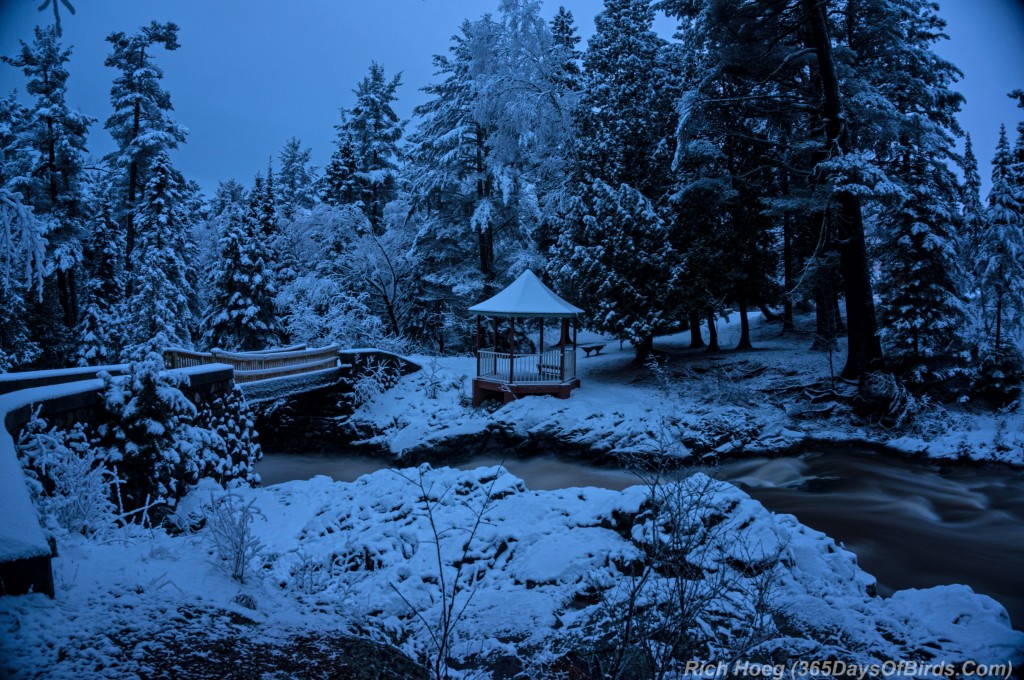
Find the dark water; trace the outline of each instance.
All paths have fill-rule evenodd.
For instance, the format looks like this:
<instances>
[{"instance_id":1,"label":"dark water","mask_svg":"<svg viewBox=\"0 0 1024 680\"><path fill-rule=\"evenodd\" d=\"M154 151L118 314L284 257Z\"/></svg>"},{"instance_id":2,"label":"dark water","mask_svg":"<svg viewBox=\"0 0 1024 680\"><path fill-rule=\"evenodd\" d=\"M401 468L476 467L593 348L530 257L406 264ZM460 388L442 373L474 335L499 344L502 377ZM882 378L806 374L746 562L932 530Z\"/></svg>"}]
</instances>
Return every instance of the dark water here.
<instances>
[{"instance_id":1,"label":"dark water","mask_svg":"<svg viewBox=\"0 0 1024 680\"><path fill-rule=\"evenodd\" d=\"M855 553L861 566L878 579L879 592L886 595L894 590L957 583L969 584L977 592L992 596L1007 608L1016 627L1024 629L1024 473L1000 468L939 465L901 459L846 448L811 452L788 458L757 458L730 462L705 470L717 478L738 484L771 511L794 514L803 524L826 533ZM584 486L620 489L640 483L637 477L626 471L595 468L550 457L503 461L508 471L524 480L528 488L537 490ZM256 466L266 485L324 474L342 482L388 466L379 458L293 454L269 454ZM465 468L500 464L499 458L480 457L458 466Z\"/></svg>"}]
</instances>

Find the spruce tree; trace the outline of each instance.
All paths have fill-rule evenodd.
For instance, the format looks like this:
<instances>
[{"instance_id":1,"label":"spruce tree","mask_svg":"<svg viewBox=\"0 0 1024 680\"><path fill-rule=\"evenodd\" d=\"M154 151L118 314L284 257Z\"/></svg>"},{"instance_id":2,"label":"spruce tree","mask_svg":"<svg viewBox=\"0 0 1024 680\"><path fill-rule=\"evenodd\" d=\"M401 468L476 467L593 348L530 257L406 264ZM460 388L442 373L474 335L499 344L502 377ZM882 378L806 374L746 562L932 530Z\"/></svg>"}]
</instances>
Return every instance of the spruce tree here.
<instances>
[{"instance_id":1,"label":"spruce tree","mask_svg":"<svg viewBox=\"0 0 1024 680\"><path fill-rule=\"evenodd\" d=\"M91 231L85 250L85 303L82 316L75 334L78 344L76 355L78 364L82 366L115 363L120 355L125 331L121 314L124 308L125 282L125 239L123 230L114 218L110 191L103 191L94 203L95 214L90 221Z\"/></svg>"},{"instance_id":2,"label":"spruce tree","mask_svg":"<svg viewBox=\"0 0 1024 680\"><path fill-rule=\"evenodd\" d=\"M299 209L311 209L315 200L316 169L310 166L313 149L303 148L299 139L293 136L285 144L278 157L281 165L277 183L277 205L285 220L291 220Z\"/></svg>"},{"instance_id":3,"label":"spruce tree","mask_svg":"<svg viewBox=\"0 0 1024 680\"><path fill-rule=\"evenodd\" d=\"M672 245L671 225L659 213L665 206L670 185L676 123L675 102L678 95L678 76L671 47L653 31L654 13L646 0L606 0L584 58L585 76L583 94L577 107L572 188L578 195L571 198L548 269L574 297L602 301L588 313L588 323L629 338L636 348L636 361L643 361L651 350L654 335L665 330L672 321L678 301L671 292L678 279L679 257Z\"/></svg>"},{"instance_id":4,"label":"spruce tree","mask_svg":"<svg viewBox=\"0 0 1024 680\"><path fill-rule=\"evenodd\" d=\"M322 200L330 205L337 206L357 204L361 199L361 194L356 176L357 168L356 151L347 124L347 114L342 110L342 122L334 127L337 132L334 151L320 183L321 187L320 191Z\"/></svg>"},{"instance_id":5,"label":"spruce tree","mask_svg":"<svg viewBox=\"0 0 1024 680\"><path fill-rule=\"evenodd\" d=\"M999 354L1021 328L1021 317L1024 311L1024 216L1021 193L1014 186L1015 180L1012 155L1007 138L1005 127L1001 127L996 153L992 163L992 186L988 198L988 206L979 251L979 285L988 335L988 342L992 351Z\"/></svg>"},{"instance_id":6,"label":"spruce tree","mask_svg":"<svg viewBox=\"0 0 1024 680\"><path fill-rule=\"evenodd\" d=\"M78 318L77 273L81 260L85 206L82 190L82 176L88 126L95 120L70 108L66 101L67 82L69 77L67 66L72 51L61 46L57 27L35 27L32 45L22 42L19 54L14 57L3 57L4 62L21 70L27 79L26 92L35 98L22 131L24 147L33 151L28 169L29 179L20 187L25 199L31 202L37 214L46 215L53 224L48 234L48 259L60 305L61 318L44 321L63 325L67 329L73 327Z\"/></svg>"},{"instance_id":7,"label":"spruce tree","mask_svg":"<svg viewBox=\"0 0 1024 680\"><path fill-rule=\"evenodd\" d=\"M151 352L159 353L169 347L191 347L191 330L193 314L190 304L190 281L193 277L189 260L189 224L182 195L183 181L165 153L160 153L153 159L143 197L136 209L133 222L138 226L137 244L129 259L133 264L130 274L132 285L128 298L125 322L128 345L126 352L129 357L141 359Z\"/></svg>"},{"instance_id":8,"label":"spruce tree","mask_svg":"<svg viewBox=\"0 0 1024 680\"><path fill-rule=\"evenodd\" d=\"M981 199L981 180L970 134L966 135L962 167L964 177L961 189L961 217L963 226L961 240L963 265L966 271L972 275L969 283L973 286L973 276L977 261L976 257L984 227L985 211Z\"/></svg>"},{"instance_id":9,"label":"spruce tree","mask_svg":"<svg viewBox=\"0 0 1024 680\"><path fill-rule=\"evenodd\" d=\"M360 194L358 199L368 219L375 234L382 234L384 227L384 206L395 197L400 150L398 145L403 133L403 125L393 108L393 103L397 100L396 91L401 82L401 73L388 80L385 76L383 66L373 61L368 74L355 88L356 100L343 123L354 151L355 176Z\"/></svg>"},{"instance_id":10,"label":"spruce tree","mask_svg":"<svg viewBox=\"0 0 1024 680\"><path fill-rule=\"evenodd\" d=\"M127 264L130 270L133 265L137 234L135 220L136 206L149 184L150 175L159 156L185 140L186 130L169 118L172 107L169 93L161 87L163 72L154 60L154 53L159 46L169 51L178 49L178 27L173 23L159 23L155 21L131 36L122 32L113 32L105 38L111 45L111 51L104 64L119 71L111 90L111 101L114 112L104 124L118 147L106 157L115 172L123 193L119 203L125 226Z\"/></svg>"},{"instance_id":11,"label":"spruce tree","mask_svg":"<svg viewBox=\"0 0 1024 680\"><path fill-rule=\"evenodd\" d=\"M270 243L265 236L263 223L268 194L263 181L257 181L250 195L248 208L244 214L234 206L228 206L221 216L224 231L219 242L220 259L215 277L210 309L207 315L205 341L209 346L232 350L257 350L275 346L280 340L280 325L276 315L275 298L277 293L272 266Z\"/></svg>"},{"instance_id":12,"label":"spruce tree","mask_svg":"<svg viewBox=\"0 0 1024 680\"><path fill-rule=\"evenodd\" d=\"M901 207L886 219L882 248L883 254L879 289L882 302L879 311L882 338L892 359L902 363L902 373L918 383L948 376L948 369L960 363L958 353L963 345L959 336L965 330L967 311L961 292L964 281L956 239L959 216L955 210L957 185L948 167L936 157L928 158L919 156L913 160L914 170L905 174L907 185Z\"/></svg>"}]
</instances>

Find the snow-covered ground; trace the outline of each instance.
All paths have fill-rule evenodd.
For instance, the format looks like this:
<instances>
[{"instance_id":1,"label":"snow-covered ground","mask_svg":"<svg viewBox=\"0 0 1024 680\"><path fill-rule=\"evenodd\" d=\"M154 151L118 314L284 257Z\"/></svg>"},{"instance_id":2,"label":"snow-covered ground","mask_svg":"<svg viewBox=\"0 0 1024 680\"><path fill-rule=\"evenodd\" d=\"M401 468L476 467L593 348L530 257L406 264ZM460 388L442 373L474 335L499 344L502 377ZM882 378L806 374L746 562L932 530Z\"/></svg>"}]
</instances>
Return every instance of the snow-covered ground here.
<instances>
[{"instance_id":1,"label":"snow-covered ground","mask_svg":"<svg viewBox=\"0 0 1024 680\"><path fill-rule=\"evenodd\" d=\"M161 530L111 530L98 539L64 536L55 566L58 597L52 601L41 595L0 598L0 676L109 677L176 675L196 666L198 658L229 648L283 647L302 636L358 634L393 644L411 655L434 653L446 605L464 613L451 628L451 658L473 663L504 658L535 677L571 650L585 649L600 639L598 624L623 609L655 535L665 538L665 525L648 503L648 488L636 487L619 492L589 488L529 492L517 478L495 467L467 471L426 467L379 471L348 484L321 478L235 492L263 515L252 526L262 545L244 586L216 566L207 528L172 536ZM962 585L902 591L886 599L872 595L873 578L858 568L855 556L789 515L773 515L737 488L696 474L674 496L686 506L673 518L689 517L701 540L688 545L686 562L702 576L684 583L707 596L694 621L704 652L777 662L835 658L865 664L896 660L1022 662L1024 634L1012 630L1002 606ZM652 570L645 596L672 593L672 577ZM205 486L184 501L179 516L195 511L216 492ZM767 609L758 609L757 594L767 593Z\"/></svg>"},{"instance_id":2,"label":"snow-covered ground","mask_svg":"<svg viewBox=\"0 0 1024 680\"><path fill-rule=\"evenodd\" d=\"M631 366L634 348L587 333L580 334L580 344L602 340L607 344L601 354L577 359L582 386L567 400L529 395L503 407L470 408L469 392L475 364L471 357L413 358L424 367L358 410L351 421L373 435L365 441L389 450L396 458L415 459L460 436L499 431L518 437L539 437L619 455L667 455L683 458L786 450L806 439L872 442L905 452L941 459L974 459L1024 466L1024 408L997 412L967 405L952 407L925 405L912 423L894 427L858 420L843 402L821 394L832 382L827 352L809 350L812 339L809 333L781 335L779 324L766 324L757 313L752 318L753 351L732 351L739 333L737 314L719 328L721 352L711 355L700 350L688 351L689 333L655 339L655 347L667 361L659 373L649 368ZM835 374L839 372L846 353L842 343L833 356ZM852 394L855 389L836 378L836 392Z\"/></svg>"},{"instance_id":3,"label":"snow-covered ground","mask_svg":"<svg viewBox=\"0 0 1024 680\"><path fill-rule=\"evenodd\" d=\"M465 471L425 466L375 472L349 484L322 477L232 493L257 513L251 530L260 543L244 584L232 579L215 557L210 527L195 521L219 489L204 485L188 496L177 511L184 531L109 529L94 537L58 535L54 601L40 595L0 598L0 677L105 677L181 675L204 669L213 677L227 660L270 672L295 658L340 653L336 641L347 635L375 639L428 662L444 644L455 667L512 669L534 677L556 670L565 659L615 643L616 618L636 604L636 621L675 614L656 605L687 589L686 601L701 601L688 629L699 658L769 660L779 663L835 658L866 665L888 661L1012 663L1024 662L1024 633L1015 632L1001 604L962 585L899 591L885 599L874 594L874 578L858 568L856 556L790 515L774 515L734 486L694 473L672 497L683 509L669 518L650 503L651 489L639 486L619 491L590 488L533 491L499 467ZM913 427L895 433L875 425L853 426L845 406L808 399L829 373L825 354L807 352L808 336L779 337L777 327L755 322L755 351L710 356L686 351L687 335L657 340L669 357L661 370L629 367L632 350L609 341L603 355L578 359L583 386L567 400L534 396L474 410L468 405L472 359L416 357L423 368L359 407L352 421L398 458L412 459L480 433L502 431L514 438L546 438L591 450L651 458L730 455L787 448L807 438L872 440L940 458L962 456L1021 464L1020 415L925 410ZM657 551L682 537L686 549L667 562ZM737 329L724 325L721 345L730 348ZM682 564L688 572L683 580L671 571ZM673 535L682 517L691 529Z\"/></svg>"}]
</instances>

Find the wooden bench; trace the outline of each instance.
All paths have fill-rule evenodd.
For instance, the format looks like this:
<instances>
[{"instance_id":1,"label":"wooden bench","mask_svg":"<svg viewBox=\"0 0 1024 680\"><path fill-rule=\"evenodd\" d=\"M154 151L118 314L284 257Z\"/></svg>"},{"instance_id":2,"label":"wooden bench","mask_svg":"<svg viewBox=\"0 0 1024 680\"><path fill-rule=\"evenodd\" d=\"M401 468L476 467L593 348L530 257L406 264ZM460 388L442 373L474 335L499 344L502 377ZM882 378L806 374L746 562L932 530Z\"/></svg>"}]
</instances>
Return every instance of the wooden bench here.
<instances>
[{"instance_id":1,"label":"wooden bench","mask_svg":"<svg viewBox=\"0 0 1024 680\"><path fill-rule=\"evenodd\" d=\"M595 353L595 355L599 355L601 351L605 346L605 344L592 343L578 346L585 352L587 358L591 355L591 352Z\"/></svg>"},{"instance_id":2,"label":"wooden bench","mask_svg":"<svg viewBox=\"0 0 1024 680\"><path fill-rule=\"evenodd\" d=\"M541 377L545 377L557 379L561 377L561 366L560 359L555 361L553 357L545 355L542 359L538 366L538 371Z\"/></svg>"}]
</instances>

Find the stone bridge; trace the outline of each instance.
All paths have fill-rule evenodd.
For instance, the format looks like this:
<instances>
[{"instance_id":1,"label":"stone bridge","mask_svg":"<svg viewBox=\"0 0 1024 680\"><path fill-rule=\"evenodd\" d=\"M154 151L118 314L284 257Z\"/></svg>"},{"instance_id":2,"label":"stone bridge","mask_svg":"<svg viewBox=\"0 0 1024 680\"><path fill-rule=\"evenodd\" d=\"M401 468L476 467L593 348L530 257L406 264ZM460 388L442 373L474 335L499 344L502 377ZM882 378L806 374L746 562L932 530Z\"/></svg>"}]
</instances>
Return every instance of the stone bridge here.
<instances>
[{"instance_id":1,"label":"stone bridge","mask_svg":"<svg viewBox=\"0 0 1024 680\"><path fill-rule=\"evenodd\" d=\"M50 561L57 547L41 526L30 496L16 452L18 433L29 421L35 408L50 425L70 426L99 419L105 414L101 398L102 381L97 375L104 371L116 376L127 373L128 365L121 365L16 373L0 375L0 415L5 421L0 433L0 595L39 592L55 594ZM197 405L230 391L237 383L259 416L267 424L279 415L288 417L289 425L284 431L293 432L297 415L303 407L313 412L341 413L351 401L349 396L361 377L385 367L393 376L419 370L419 366L399 355L375 349L343 349L333 346L314 350L294 348L263 353L198 353L172 349L164 353L169 370L185 377L180 390Z\"/></svg>"}]
</instances>

